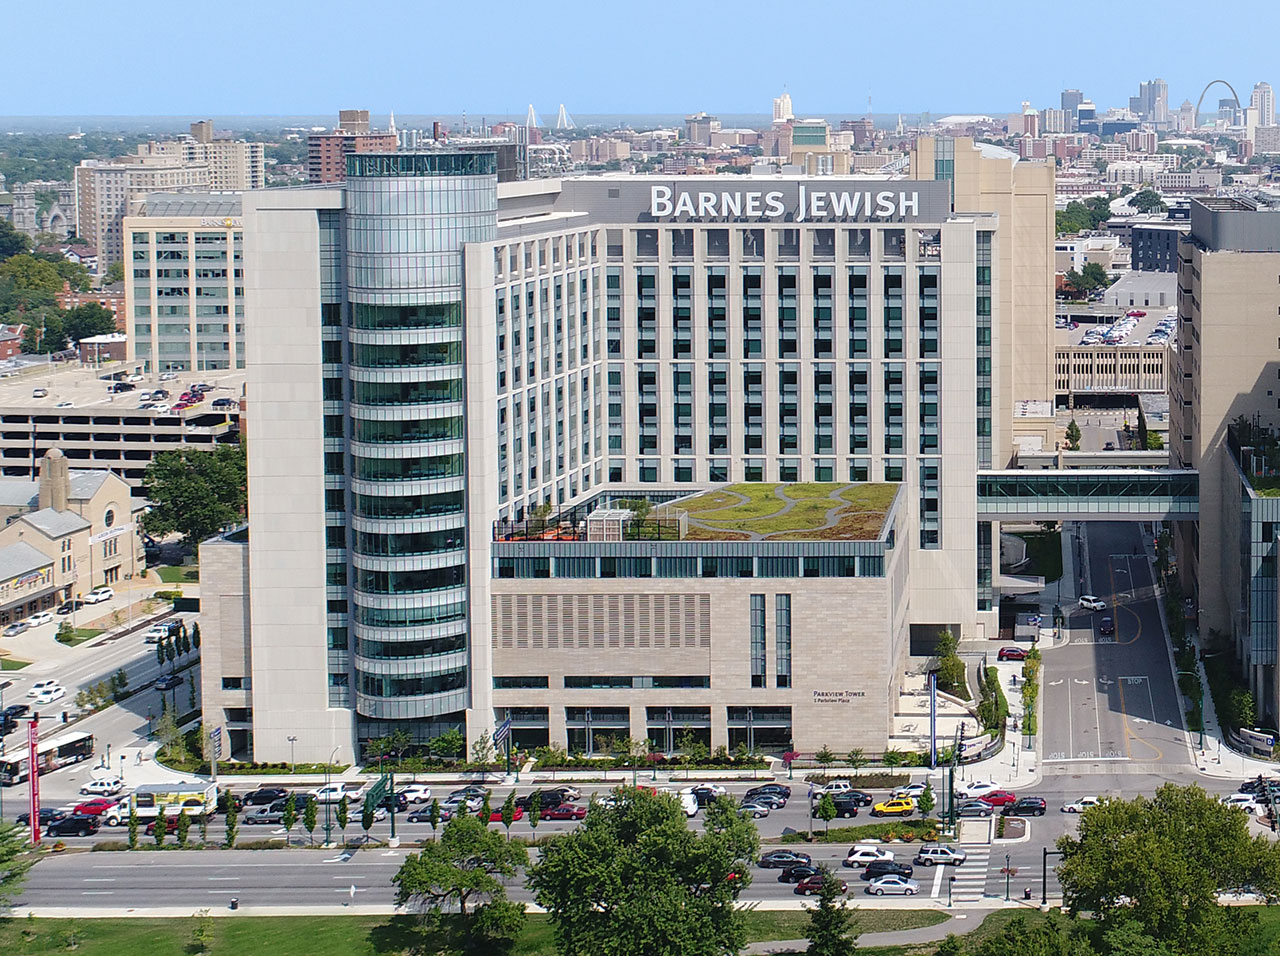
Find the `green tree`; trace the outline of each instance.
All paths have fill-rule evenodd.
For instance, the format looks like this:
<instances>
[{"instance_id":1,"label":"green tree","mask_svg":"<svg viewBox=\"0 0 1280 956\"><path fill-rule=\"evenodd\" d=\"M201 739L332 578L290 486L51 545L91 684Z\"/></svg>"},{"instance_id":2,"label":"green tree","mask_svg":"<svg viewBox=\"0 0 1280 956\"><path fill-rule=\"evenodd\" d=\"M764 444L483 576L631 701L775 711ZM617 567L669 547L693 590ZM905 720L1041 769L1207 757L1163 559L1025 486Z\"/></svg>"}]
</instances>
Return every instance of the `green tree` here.
<instances>
[{"instance_id":1,"label":"green tree","mask_svg":"<svg viewBox=\"0 0 1280 956\"><path fill-rule=\"evenodd\" d=\"M451 728L432 740L431 747L432 752L438 755L448 757L456 757L463 752L466 742L464 733L456 728Z\"/></svg>"},{"instance_id":2,"label":"green tree","mask_svg":"<svg viewBox=\"0 0 1280 956\"><path fill-rule=\"evenodd\" d=\"M818 894L817 906L809 911L808 956L849 956L855 951L858 934L854 920L854 912L848 906L841 892L838 878L826 867L822 865L823 882Z\"/></svg>"},{"instance_id":3,"label":"green tree","mask_svg":"<svg viewBox=\"0 0 1280 956\"><path fill-rule=\"evenodd\" d=\"M816 752L814 758L817 763L823 768L824 772L836 761L836 755L830 747L824 744L823 747Z\"/></svg>"},{"instance_id":4,"label":"green tree","mask_svg":"<svg viewBox=\"0 0 1280 956\"><path fill-rule=\"evenodd\" d=\"M1057 845L1063 856L1058 872L1068 913L1090 912L1106 933L1127 922L1180 952L1230 952L1219 947L1227 940L1244 938L1249 915L1239 907L1220 906L1216 894L1250 888L1268 903L1274 903L1280 890L1280 850L1263 837L1250 838L1247 816L1194 786L1162 785L1152 798L1140 796L1130 800L1107 800L1081 815L1077 834L1060 837Z\"/></svg>"},{"instance_id":5,"label":"green tree","mask_svg":"<svg viewBox=\"0 0 1280 956\"><path fill-rule=\"evenodd\" d=\"M29 237L14 227L8 220L0 219L0 261L29 252L31 245Z\"/></svg>"},{"instance_id":6,"label":"green tree","mask_svg":"<svg viewBox=\"0 0 1280 956\"><path fill-rule=\"evenodd\" d=\"M492 812L490 798L490 793L486 791L483 798L482 803L476 814L476 819L484 825L487 826L492 817Z\"/></svg>"},{"instance_id":7,"label":"green tree","mask_svg":"<svg viewBox=\"0 0 1280 956\"><path fill-rule=\"evenodd\" d=\"M177 843L181 846L185 846L189 835L191 819L188 813L184 812L180 809L177 817L175 834Z\"/></svg>"},{"instance_id":8,"label":"green tree","mask_svg":"<svg viewBox=\"0 0 1280 956\"><path fill-rule=\"evenodd\" d=\"M1163 212L1167 210L1167 205L1163 202L1159 193L1151 189L1144 189L1128 197L1128 204L1140 213Z\"/></svg>"},{"instance_id":9,"label":"green tree","mask_svg":"<svg viewBox=\"0 0 1280 956\"><path fill-rule=\"evenodd\" d=\"M488 730L484 730L471 745L471 758L473 763L486 766L494 762L495 756L494 747L491 736Z\"/></svg>"},{"instance_id":10,"label":"green tree","mask_svg":"<svg viewBox=\"0 0 1280 956\"><path fill-rule=\"evenodd\" d=\"M1095 956L1096 951L1088 942L1086 928L1077 921L1054 914L1030 923L1020 913L1002 927L996 935L969 949L970 956ZM948 953L960 952L960 948L949 948Z\"/></svg>"},{"instance_id":11,"label":"green tree","mask_svg":"<svg viewBox=\"0 0 1280 956\"><path fill-rule=\"evenodd\" d=\"M35 861L34 855L29 855L26 836L18 827L0 821L0 905L10 905L20 893L28 872Z\"/></svg>"},{"instance_id":12,"label":"green tree","mask_svg":"<svg viewBox=\"0 0 1280 956\"><path fill-rule=\"evenodd\" d=\"M846 759L849 765L853 770L855 774L861 769L867 765L867 758L862 748L852 748L847 755Z\"/></svg>"},{"instance_id":13,"label":"green tree","mask_svg":"<svg viewBox=\"0 0 1280 956\"><path fill-rule=\"evenodd\" d=\"M361 826L364 836L364 842L368 843L370 839L369 832L375 820L375 815L376 809L372 801L366 799L362 805L361 814Z\"/></svg>"},{"instance_id":14,"label":"green tree","mask_svg":"<svg viewBox=\"0 0 1280 956\"><path fill-rule=\"evenodd\" d=\"M685 728L675 737L676 748L680 755L682 764L687 770L709 758L710 754L709 747L691 728Z\"/></svg>"},{"instance_id":15,"label":"green tree","mask_svg":"<svg viewBox=\"0 0 1280 956\"><path fill-rule=\"evenodd\" d=\"M198 911L195 915L195 923L192 930L192 939L193 945L202 956L207 953L214 938L214 920L207 909Z\"/></svg>"},{"instance_id":16,"label":"green tree","mask_svg":"<svg viewBox=\"0 0 1280 956\"><path fill-rule=\"evenodd\" d=\"M157 846L163 845L167 832L166 808L161 806L153 822L153 838Z\"/></svg>"},{"instance_id":17,"label":"green tree","mask_svg":"<svg viewBox=\"0 0 1280 956\"><path fill-rule=\"evenodd\" d=\"M931 783L926 782L925 788L921 792L916 801L919 810L922 817L926 819L936 806L936 798Z\"/></svg>"},{"instance_id":18,"label":"green tree","mask_svg":"<svg viewBox=\"0 0 1280 956\"><path fill-rule=\"evenodd\" d=\"M21 315L18 320L26 326L20 346L21 351L28 354L48 354L64 350L67 344L60 311L53 306L42 306Z\"/></svg>"},{"instance_id":19,"label":"green tree","mask_svg":"<svg viewBox=\"0 0 1280 956\"><path fill-rule=\"evenodd\" d=\"M131 800L128 819L128 845L131 850L136 849L138 845L139 831L139 819L136 810L132 805Z\"/></svg>"},{"instance_id":20,"label":"green tree","mask_svg":"<svg viewBox=\"0 0 1280 956\"><path fill-rule=\"evenodd\" d=\"M1163 450L1165 447L1163 436L1159 433L1153 431L1147 433L1146 445L1147 450Z\"/></svg>"},{"instance_id":21,"label":"green tree","mask_svg":"<svg viewBox=\"0 0 1280 956\"><path fill-rule=\"evenodd\" d=\"M185 449L160 452L148 466L143 477L143 487L152 506L142 521L149 534L159 537L175 532L182 534L187 544L194 545L212 536L224 527L242 519L245 515L247 478L244 449L242 445L220 445L212 451Z\"/></svg>"},{"instance_id":22,"label":"green tree","mask_svg":"<svg viewBox=\"0 0 1280 956\"><path fill-rule=\"evenodd\" d=\"M432 828L433 840L436 838L439 825L442 819L442 815L438 798L433 798L429 810L429 822Z\"/></svg>"},{"instance_id":23,"label":"green tree","mask_svg":"<svg viewBox=\"0 0 1280 956\"><path fill-rule=\"evenodd\" d=\"M536 829L541 818L542 814L542 798L541 791L535 791L531 797L526 815L529 825L536 838Z\"/></svg>"},{"instance_id":24,"label":"green tree","mask_svg":"<svg viewBox=\"0 0 1280 956\"><path fill-rule=\"evenodd\" d=\"M958 641L949 629L939 633L935 650L935 655L938 661L937 676L938 690L957 695L967 700L969 696L966 677L966 669L963 661L958 655Z\"/></svg>"},{"instance_id":25,"label":"green tree","mask_svg":"<svg viewBox=\"0 0 1280 956\"><path fill-rule=\"evenodd\" d=\"M614 806L594 805L583 825L543 846L541 861L529 870L527 884L553 924L557 949L562 954L591 954L595 956L706 956L738 952L746 943L745 916L735 905L751 878L751 866L760 844L753 822L741 817L730 800L716 800L707 808L702 833L688 827L684 813L673 796L620 787Z\"/></svg>"},{"instance_id":26,"label":"green tree","mask_svg":"<svg viewBox=\"0 0 1280 956\"><path fill-rule=\"evenodd\" d=\"M1085 264L1081 272L1082 279L1087 283L1090 290L1105 288L1110 284L1110 277L1105 268L1099 263L1091 262Z\"/></svg>"},{"instance_id":27,"label":"green tree","mask_svg":"<svg viewBox=\"0 0 1280 956\"><path fill-rule=\"evenodd\" d=\"M191 635L191 642L194 649L199 650L201 640L199 622L194 622L192 626Z\"/></svg>"},{"instance_id":28,"label":"green tree","mask_svg":"<svg viewBox=\"0 0 1280 956\"><path fill-rule=\"evenodd\" d=\"M160 754L163 760L176 763L180 763L186 760L188 755L185 738L179 726L172 710L166 710L157 721L155 734L160 742Z\"/></svg>"},{"instance_id":29,"label":"green tree","mask_svg":"<svg viewBox=\"0 0 1280 956\"><path fill-rule=\"evenodd\" d=\"M284 799L284 805L281 823L286 832L286 846L288 846L290 841L290 831L297 821L298 814L296 802L293 794L288 794Z\"/></svg>"},{"instance_id":30,"label":"green tree","mask_svg":"<svg viewBox=\"0 0 1280 956\"><path fill-rule=\"evenodd\" d=\"M507 902L504 881L514 876L529 861L525 847L494 832L469 815L461 814L448 821L440 840L424 846L420 852L409 855L393 877L398 905L414 905L426 915L438 915L456 908L460 918L455 925L461 949L478 953L509 953L523 925L524 906Z\"/></svg>"},{"instance_id":31,"label":"green tree","mask_svg":"<svg viewBox=\"0 0 1280 956\"><path fill-rule=\"evenodd\" d=\"M349 823L349 812L348 799L344 794L338 802L335 813L336 815L336 821L340 829L342 836L342 842L344 846L346 845L345 836L345 830Z\"/></svg>"},{"instance_id":32,"label":"green tree","mask_svg":"<svg viewBox=\"0 0 1280 956\"><path fill-rule=\"evenodd\" d=\"M825 826L824 833L829 831L830 822L835 819L838 813L833 797L830 793L823 793L820 798L814 812L817 817L824 822Z\"/></svg>"},{"instance_id":33,"label":"green tree","mask_svg":"<svg viewBox=\"0 0 1280 956\"><path fill-rule=\"evenodd\" d=\"M105 273L103 281L105 285L113 285L124 281L124 263L118 261L110 264Z\"/></svg>"},{"instance_id":34,"label":"green tree","mask_svg":"<svg viewBox=\"0 0 1280 956\"><path fill-rule=\"evenodd\" d=\"M1082 437L1082 432L1076 420L1072 417L1065 431L1065 437L1068 450L1079 450Z\"/></svg>"},{"instance_id":35,"label":"green tree","mask_svg":"<svg viewBox=\"0 0 1280 956\"><path fill-rule=\"evenodd\" d=\"M508 795L501 808L501 821L506 831L506 834L509 839L510 833L510 829L515 817L515 792L514 788Z\"/></svg>"},{"instance_id":36,"label":"green tree","mask_svg":"<svg viewBox=\"0 0 1280 956\"><path fill-rule=\"evenodd\" d=\"M63 280L54 264L29 254L20 254L5 259L0 265L0 279L11 280L16 291L40 291L56 294L62 290Z\"/></svg>"},{"instance_id":37,"label":"green tree","mask_svg":"<svg viewBox=\"0 0 1280 956\"><path fill-rule=\"evenodd\" d=\"M224 846L229 849L235 846L238 824L238 813L231 791L226 792L224 823L225 825Z\"/></svg>"},{"instance_id":38,"label":"green tree","mask_svg":"<svg viewBox=\"0 0 1280 956\"><path fill-rule=\"evenodd\" d=\"M165 663L165 656L164 645L167 639L161 638L156 645L156 656L158 666L163 667Z\"/></svg>"},{"instance_id":39,"label":"green tree","mask_svg":"<svg viewBox=\"0 0 1280 956\"><path fill-rule=\"evenodd\" d=\"M314 844L314 831L316 827L318 819L318 803L314 795L308 795L303 814L303 825L308 834L309 842Z\"/></svg>"}]
</instances>

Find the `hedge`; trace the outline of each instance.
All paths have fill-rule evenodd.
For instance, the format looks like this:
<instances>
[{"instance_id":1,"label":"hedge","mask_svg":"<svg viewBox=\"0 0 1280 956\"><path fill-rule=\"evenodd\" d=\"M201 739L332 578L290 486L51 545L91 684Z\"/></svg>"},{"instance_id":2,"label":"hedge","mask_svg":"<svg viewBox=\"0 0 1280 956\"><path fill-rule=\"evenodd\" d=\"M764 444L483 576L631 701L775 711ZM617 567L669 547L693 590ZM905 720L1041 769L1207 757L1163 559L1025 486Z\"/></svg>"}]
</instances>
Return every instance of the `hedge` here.
<instances>
[{"instance_id":1,"label":"hedge","mask_svg":"<svg viewBox=\"0 0 1280 956\"><path fill-rule=\"evenodd\" d=\"M936 820L899 821L875 823L857 826L833 828L826 832L814 831L812 843L855 843L873 840L885 841L899 839L905 842L947 842L952 838L943 836L939 830L940 823ZM810 842L807 832L784 834L780 839L784 843Z\"/></svg>"}]
</instances>

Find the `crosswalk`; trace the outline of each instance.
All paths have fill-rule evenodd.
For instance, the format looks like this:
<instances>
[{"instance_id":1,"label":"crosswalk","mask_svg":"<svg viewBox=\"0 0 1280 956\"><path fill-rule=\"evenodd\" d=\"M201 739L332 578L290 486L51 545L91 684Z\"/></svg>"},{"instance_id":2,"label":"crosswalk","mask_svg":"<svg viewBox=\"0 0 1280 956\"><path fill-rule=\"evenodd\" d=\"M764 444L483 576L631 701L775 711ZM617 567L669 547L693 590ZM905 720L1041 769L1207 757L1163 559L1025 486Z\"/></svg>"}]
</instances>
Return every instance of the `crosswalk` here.
<instances>
[{"instance_id":1,"label":"crosswalk","mask_svg":"<svg viewBox=\"0 0 1280 956\"><path fill-rule=\"evenodd\" d=\"M960 867L940 868L948 870L947 877L955 876L955 881L951 888L951 899L956 903L980 901L984 896L990 860L990 845L966 845L967 859ZM940 892L930 894L935 897L945 893L946 888L942 885ZM935 884L940 881L935 876Z\"/></svg>"}]
</instances>

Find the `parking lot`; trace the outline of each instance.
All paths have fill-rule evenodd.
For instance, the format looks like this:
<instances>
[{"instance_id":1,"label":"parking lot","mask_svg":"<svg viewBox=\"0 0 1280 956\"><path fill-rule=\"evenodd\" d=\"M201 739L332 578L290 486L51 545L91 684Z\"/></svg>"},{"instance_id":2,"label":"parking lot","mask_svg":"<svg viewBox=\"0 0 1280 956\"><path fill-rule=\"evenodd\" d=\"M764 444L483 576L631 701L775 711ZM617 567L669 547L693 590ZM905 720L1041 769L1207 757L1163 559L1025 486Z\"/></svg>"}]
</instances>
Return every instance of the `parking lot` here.
<instances>
[{"instance_id":1,"label":"parking lot","mask_svg":"<svg viewBox=\"0 0 1280 956\"><path fill-rule=\"evenodd\" d=\"M1156 328L1158 324L1168 316L1176 317L1176 310L1155 306L1133 310L1146 312L1145 316L1139 317L1136 325L1119 344L1131 346L1147 344L1147 338ZM1075 328L1055 328L1055 343L1061 347L1085 345L1090 344L1084 341L1087 334L1092 330L1102 331L1108 328L1110 321L1102 321L1097 324L1081 323ZM1170 341L1175 341L1171 336Z\"/></svg>"}]
</instances>

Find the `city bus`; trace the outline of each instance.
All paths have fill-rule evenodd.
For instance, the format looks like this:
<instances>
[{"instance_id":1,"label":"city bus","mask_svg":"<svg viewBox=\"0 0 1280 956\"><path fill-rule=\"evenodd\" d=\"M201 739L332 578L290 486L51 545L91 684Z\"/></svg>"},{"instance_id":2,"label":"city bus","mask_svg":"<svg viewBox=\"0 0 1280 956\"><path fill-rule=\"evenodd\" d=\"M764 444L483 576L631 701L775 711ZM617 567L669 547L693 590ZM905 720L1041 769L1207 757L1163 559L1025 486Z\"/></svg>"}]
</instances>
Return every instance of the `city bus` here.
<instances>
[{"instance_id":1,"label":"city bus","mask_svg":"<svg viewBox=\"0 0 1280 956\"><path fill-rule=\"evenodd\" d=\"M37 749L37 766L39 774L45 774L92 757L94 752L94 738L92 734L81 732L71 732L40 743ZM28 748L24 745L14 749L6 758L0 758L0 785L9 786L28 780L30 773Z\"/></svg>"}]
</instances>

